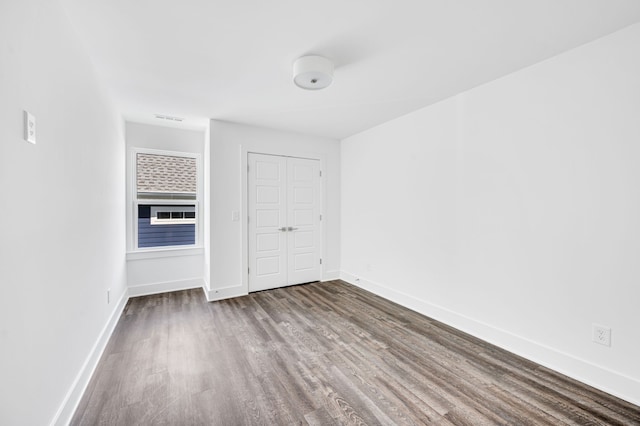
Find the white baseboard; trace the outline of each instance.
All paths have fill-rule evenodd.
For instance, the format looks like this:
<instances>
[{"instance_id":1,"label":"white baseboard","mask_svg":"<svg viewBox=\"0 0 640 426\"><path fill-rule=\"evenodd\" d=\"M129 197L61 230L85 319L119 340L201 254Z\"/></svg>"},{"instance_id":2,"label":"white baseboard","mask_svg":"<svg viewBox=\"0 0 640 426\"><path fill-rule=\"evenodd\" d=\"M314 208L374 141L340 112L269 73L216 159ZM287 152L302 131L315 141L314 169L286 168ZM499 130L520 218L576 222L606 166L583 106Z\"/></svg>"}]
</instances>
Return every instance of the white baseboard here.
<instances>
[{"instance_id":1,"label":"white baseboard","mask_svg":"<svg viewBox=\"0 0 640 426\"><path fill-rule=\"evenodd\" d=\"M249 294L248 289L243 285L237 285L211 289L209 283L203 280L203 290L205 293L206 297L209 302L222 300L237 297L245 296ZM330 281L340 279L340 271L325 271L321 281Z\"/></svg>"},{"instance_id":2,"label":"white baseboard","mask_svg":"<svg viewBox=\"0 0 640 426\"><path fill-rule=\"evenodd\" d=\"M325 271L322 279L321 282L336 280L340 278L340 271L334 270L332 271Z\"/></svg>"},{"instance_id":3,"label":"white baseboard","mask_svg":"<svg viewBox=\"0 0 640 426\"><path fill-rule=\"evenodd\" d=\"M640 406L640 381L620 373L576 357L553 348L500 329L453 311L407 294L395 290L382 284L367 280L345 271L341 271L340 278L349 283L429 317L467 333L574 379L632 403Z\"/></svg>"},{"instance_id":4,"label":"white baseboard","mask_svg":"<svg viewBox=\"0 0 640 426\"><path fill-rule=\"evenodd\" d=\"M129 286L129 297L135 297L156 294L189 289L195 288L204 287L205 283L203 278L194 278L185 280L161 282L135 286Z\"/></svg>"},{"instance_id":5,"label":"white baseboard","mask_svg":"<svg viewBox=\"0 0 640 426\"><path fill-rule=\"evenodd\" d=\"M206 297L209 302L227 299L242 296L246 296L248 293L247 289L242 285L237 286L231 286L222 288L218 288L207 290L204 286Z\"/></svg>"},{"instance_id":6,"label":"white baseboard","mask_svg":"<svg viewBox=\"0 0 640 426\"><path fill-rule=\"evenodd\" d=\"M129 299L128 291L126 288L103 329L80 370L51 423L52 426L64 425L68 425L77 408L110 338Z\"/></svg>"}]
</instances>

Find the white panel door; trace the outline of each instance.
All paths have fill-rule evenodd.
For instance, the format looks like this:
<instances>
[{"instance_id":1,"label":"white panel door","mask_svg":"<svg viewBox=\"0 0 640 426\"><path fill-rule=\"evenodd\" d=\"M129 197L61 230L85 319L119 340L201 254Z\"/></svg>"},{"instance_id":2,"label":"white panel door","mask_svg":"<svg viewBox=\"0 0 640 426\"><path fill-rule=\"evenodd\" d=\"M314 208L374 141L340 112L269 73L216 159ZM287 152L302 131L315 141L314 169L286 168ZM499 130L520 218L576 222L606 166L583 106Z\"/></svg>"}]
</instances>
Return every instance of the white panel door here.
<instances>
[{"instance_id":1,"label":"white panel door","mask_svg":"<svg viewBox=\"0 0 640 426\"><path fill-rule=\"evenodd\" d=\"M321 280L320 212L320 178L319 161L314 160L250 153L248 157L248 203L249 225L248 229L249 247L249 291L256 291Z\"/></svg>"},{"instance_id":2,"label":"white panel door","mask_svg":"<svg viewBox=\"0 0 640 426\"><path fill-rule=\"evenodd\" d=\"M249 154L248 187L248 204L249 220L248 225L249 245L249 261L250 291L256 291L279 287L287 285L286 216L286 159L282 157L263 155Z\"/></svg>"},{"instance_id":3,"label":"white panel door","mask_svg":"<svg viewBox=\"0 0 640 426\"><path fill-rule=\"evenodd\" d=\"M319 172L319 161L295 158L287 158L287 214L288 230L287 241L288 279L291 284L310 282L319 280L321 276L320 253L320 231L319 221L320 215Z\"/></svg>"}]
</instances>

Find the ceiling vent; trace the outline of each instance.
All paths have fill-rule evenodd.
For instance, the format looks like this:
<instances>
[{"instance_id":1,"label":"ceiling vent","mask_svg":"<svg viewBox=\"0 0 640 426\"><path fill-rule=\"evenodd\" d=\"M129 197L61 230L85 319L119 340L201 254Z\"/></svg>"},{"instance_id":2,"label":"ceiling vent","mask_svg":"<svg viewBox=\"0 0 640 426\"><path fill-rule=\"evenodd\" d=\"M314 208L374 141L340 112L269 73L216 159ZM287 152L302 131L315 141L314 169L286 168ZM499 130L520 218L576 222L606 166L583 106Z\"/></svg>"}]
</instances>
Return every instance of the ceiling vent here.
<instances>
[{"instance_id":1,"label":"ceiling vent","mask_svg":"<svg viewBox=\"0 0 640 426\"><path fill-rule=\"evenodd\" d=\"M155 114L155 118L163 120L171 121L176 122L180 122L184 121L184 118L177 117L165 115Z\"/></svg>"}]
</instances>

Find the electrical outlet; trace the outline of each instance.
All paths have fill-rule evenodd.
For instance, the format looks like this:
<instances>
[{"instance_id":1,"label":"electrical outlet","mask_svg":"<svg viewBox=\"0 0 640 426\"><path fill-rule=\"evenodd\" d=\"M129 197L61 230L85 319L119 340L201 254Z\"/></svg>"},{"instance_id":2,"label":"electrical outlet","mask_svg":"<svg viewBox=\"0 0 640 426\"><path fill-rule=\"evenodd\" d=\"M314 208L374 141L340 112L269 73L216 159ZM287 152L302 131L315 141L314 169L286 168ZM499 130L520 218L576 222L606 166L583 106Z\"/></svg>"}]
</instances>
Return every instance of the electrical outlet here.
<instances>
[{"instance_id":1,"label":"electrical outlet","mask_svg":"<svg viewBox=\"0 0 640 426\"><path fill-rule=\"evenodd\" d=\"M593 324L593 329L592 327L593 334L592 336L593 342L606 346L611 346L611 328L603 326L597 324Z\"/></svg>"},{"instance_id":2,"label":"electrical outlet","mask_svg":"<svg viewBox=\"0 0 640 426\"><path fill-rule=\"evenodd\" d=\"M107 289L107 302L109 305L110 301L110 289L111 288Z\"/></svg>"},{"instance_id":3,"label":"electrical outlet","mask_svg":"<svg viewBox=\"0 0 640 426\"><path fill-rule=\"evenodd\" d=\"M36 121L34 116L26 111L23 112L24 140L33 144L36 144Z\"/></svg>"}]
</instances>

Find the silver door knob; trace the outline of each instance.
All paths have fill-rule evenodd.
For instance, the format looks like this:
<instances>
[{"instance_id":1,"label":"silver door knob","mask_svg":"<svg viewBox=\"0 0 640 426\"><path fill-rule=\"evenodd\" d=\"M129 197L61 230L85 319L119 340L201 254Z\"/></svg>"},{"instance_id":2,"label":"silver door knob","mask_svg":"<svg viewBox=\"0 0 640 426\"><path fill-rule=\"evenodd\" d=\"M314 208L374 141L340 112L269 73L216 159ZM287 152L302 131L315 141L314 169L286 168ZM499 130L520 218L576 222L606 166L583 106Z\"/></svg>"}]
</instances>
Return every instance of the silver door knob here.
<instances>
[{"instance_id":1,"label":"silver door knob","mask_svg":"<svg viewBox=\"0 0 640 426\"><path fill-rule=\"evenodd\" d=\"M281 227L283 228L279 228L278 230L284 232L286 232L288 230L287 227Z\"/></svg>"},{"instance_id":2,"label":"silver door knob","mask_svg":"<svg viewBox=\"0 0 640 426\"><path fill-rule=\"evenodd\" d=\"M293 227L289 227L288 226L287 231L294 231L299 229L294 227Z\"/></svg>"}]
</instances>

